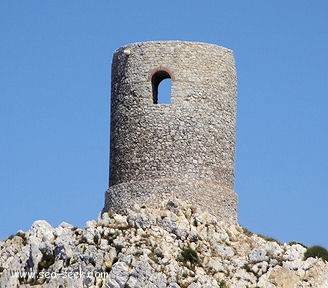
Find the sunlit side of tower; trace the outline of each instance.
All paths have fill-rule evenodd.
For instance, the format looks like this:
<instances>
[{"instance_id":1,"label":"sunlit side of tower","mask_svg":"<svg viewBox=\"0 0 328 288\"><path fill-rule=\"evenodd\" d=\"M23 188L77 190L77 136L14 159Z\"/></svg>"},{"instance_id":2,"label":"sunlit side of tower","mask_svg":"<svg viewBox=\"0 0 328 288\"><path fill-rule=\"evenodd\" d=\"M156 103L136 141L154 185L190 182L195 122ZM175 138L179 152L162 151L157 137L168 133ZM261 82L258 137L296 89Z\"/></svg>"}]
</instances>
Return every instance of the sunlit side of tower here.
<instances>
[{"instance_id":1,"label":"sunlit side of tower","mask_svg":"<svg viewBox=\"0 0 328 288\"><path fill-rule=\"evenodd\" d=\"M177 197L217 216L220 220L230 223L237 223L237 196L234 190L234 168L236 105L236 74L232 51L222 47L210 44L174 41L136 43L119 48L114 54L112 67L110 160L110 186L106 193L106 197L104 211L113 211L123 213L135 204L144 205L157 205L164 200L168 200ZM158 104L158 88L162 80L170 78L172 82L170 104Z\"/></svg>"}]
</instances>

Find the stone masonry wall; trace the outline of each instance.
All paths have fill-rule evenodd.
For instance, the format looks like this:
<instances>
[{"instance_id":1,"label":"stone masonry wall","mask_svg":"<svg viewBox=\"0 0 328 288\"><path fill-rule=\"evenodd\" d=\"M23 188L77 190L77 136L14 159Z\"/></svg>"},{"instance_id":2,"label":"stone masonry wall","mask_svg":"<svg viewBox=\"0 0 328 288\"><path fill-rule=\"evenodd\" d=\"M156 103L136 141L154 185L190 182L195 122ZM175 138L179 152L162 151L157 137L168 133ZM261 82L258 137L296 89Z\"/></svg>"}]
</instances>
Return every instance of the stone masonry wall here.
<instances>
[{"instance_id":1,"label":"stone masonry wall","mask_svg":"<svg viewBox=\"0 0 328 288\"><path fill-rule=\"evenodd\" d=\"M131 44L118 49L114 54L112 66L110 172L110 187L106 194L106 201L104 211L124 212L135 204L143 205L155 204L173 197L181 198L188 202L202 207L226 222L237 222L237 196L233 190L234 178L235 127L236 101L236 75L232 51L225 48L210 44L175 41L149 42ZM156 104L156 88L163 78L172 78L171 96L171 104Z\"/></svg>"}]
</instances>

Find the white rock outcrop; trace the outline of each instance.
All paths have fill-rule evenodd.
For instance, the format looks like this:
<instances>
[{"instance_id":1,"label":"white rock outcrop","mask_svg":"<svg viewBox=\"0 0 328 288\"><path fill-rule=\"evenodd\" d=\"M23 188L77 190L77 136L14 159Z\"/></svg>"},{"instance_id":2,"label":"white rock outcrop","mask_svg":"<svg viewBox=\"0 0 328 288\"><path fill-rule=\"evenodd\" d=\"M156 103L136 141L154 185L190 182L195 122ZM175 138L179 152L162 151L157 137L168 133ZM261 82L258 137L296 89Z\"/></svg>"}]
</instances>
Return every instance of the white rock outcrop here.
<instances>
[{"instance_id":1,"label":"white rock outcrop","mask_svg":"<svg viewBox=\"0 0 328 288\"><path fill-rule=\"evenodd\" d=\"M69 287L138 288L142 287L155 288L179 288L186 287L191 288L206 287L237 288L256 287L273 288L312 287L321 288L328 287L328 263L315 257L303 260L306 249L301 244L289 245L267 240L236 225L230 225L220 222L214 217L177 200L173 200L156 208L137 208L126 215L105 213L96 221L89 221L83 230L64 223L55 228L51 227L46 221L36 221L26 233L21 231L5 240L0 242L0 288L27 287L39 288L48 287Z\"/></svg>"}]
</instances>

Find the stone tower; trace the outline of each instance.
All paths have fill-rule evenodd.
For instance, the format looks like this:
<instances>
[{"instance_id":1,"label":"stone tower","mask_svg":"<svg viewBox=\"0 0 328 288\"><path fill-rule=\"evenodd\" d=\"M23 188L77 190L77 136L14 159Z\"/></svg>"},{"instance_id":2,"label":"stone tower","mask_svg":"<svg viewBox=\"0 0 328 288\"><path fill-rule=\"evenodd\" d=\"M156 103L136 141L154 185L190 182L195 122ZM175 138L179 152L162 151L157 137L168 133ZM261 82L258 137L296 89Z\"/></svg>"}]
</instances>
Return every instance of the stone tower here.
<instances>
[{"instance_id":1,"label":"stone tower","mask_svg":"<svg viewBox=\"0 0 328 288\"><path fill-rule=\"evenodd\" d=\"M136 203L140 205L156 205L163 201L177 197L212 213L220 220L230 223L237 223L237 196L234 190L234 167L236 104L236 75L233 54L231 50L211 44L175 41L162 41L131 44L120 48L114 54L112 66L111 109L110 166L110 187L107 191L104 211L124 212ZM172 79L171 96L171 104L157 104L158 87L165 78Z\"/></svg>"}]
</instances>

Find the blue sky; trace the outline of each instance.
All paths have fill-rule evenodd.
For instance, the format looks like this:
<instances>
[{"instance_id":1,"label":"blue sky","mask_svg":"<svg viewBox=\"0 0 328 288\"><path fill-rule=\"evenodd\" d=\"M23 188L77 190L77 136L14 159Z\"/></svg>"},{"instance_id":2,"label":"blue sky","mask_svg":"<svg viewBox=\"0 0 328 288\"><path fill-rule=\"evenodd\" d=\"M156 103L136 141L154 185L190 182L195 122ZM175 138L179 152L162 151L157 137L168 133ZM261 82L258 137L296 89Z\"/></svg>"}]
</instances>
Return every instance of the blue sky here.
<instances>
[{"instance_id":1,"label":"blue sky","mask_svg":"<svg viewBox=\"0 0 328 288\"><path fill-rule=\"evenodd\" d=\"M82 228L86 221L97 217L104 204L104 194L108 184L110 78L111 58L115 49L128 43L153 40L182 40L208 42L227 47L234 51L238 76L238 103L236 171L235 190L239 196L239 223L252 231L273 237L283 242L296 241L309 245L319 244L328 248L327 210L328 122L328 73L328 2L324 0L272 1L170 1L31 1L0 1L0 96L0 194L0 240L19 230L28 230L33 221L43 218L55 226L65 221Z\"/></svg>"}]
</instances>

